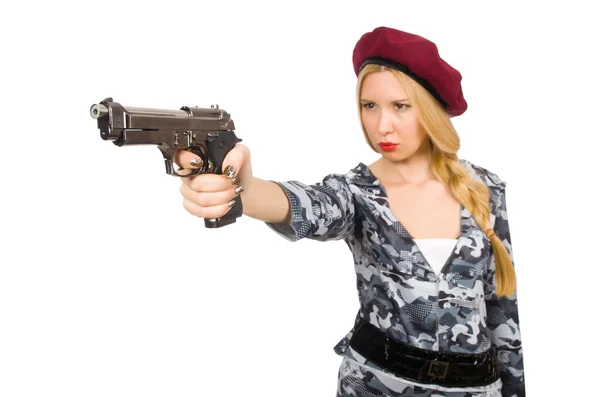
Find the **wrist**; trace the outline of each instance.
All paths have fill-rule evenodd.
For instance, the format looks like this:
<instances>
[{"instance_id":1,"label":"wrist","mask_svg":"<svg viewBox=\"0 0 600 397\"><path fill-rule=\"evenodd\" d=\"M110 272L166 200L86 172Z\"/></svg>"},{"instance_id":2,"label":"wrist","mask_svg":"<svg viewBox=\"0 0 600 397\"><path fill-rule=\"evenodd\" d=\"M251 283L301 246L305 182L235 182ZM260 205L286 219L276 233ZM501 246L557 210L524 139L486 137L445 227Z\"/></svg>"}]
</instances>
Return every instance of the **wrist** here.
<instances>
[{"instance_id":1,"label":"wrist","mask_svg":"<svg viewBox=\"0 0 600 397\"><path fill-rule=\"evenodd\" d=\"M243 205L243 213L246 215L250 215L246 212L252 207L252 205L255 201L255 195L256 197L255 191L257 187L256 178L252 177L245 181L245 184L243 180L241 184L243 188L242 192L239 195Z\"/></svg>"}]
</instances>

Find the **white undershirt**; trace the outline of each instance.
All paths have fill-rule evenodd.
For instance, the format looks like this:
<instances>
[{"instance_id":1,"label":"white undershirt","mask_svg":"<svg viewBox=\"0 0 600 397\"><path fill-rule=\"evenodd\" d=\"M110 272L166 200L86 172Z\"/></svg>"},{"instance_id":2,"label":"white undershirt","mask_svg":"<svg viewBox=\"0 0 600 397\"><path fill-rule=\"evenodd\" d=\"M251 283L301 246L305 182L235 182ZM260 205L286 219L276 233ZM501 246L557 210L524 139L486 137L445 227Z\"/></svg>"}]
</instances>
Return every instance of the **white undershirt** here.
<instances>
[{"instance_id":1,"label":"white undershirt","mask_svg":"<svg viewBox=\"0 0 600 397\"><path fill-rule=\"evenodd\" d=\"M431 238L427 239L416 239L414 240L430 265L438 275L457 243L457 239L446 239Z\"/></svg>"}]
</instances>

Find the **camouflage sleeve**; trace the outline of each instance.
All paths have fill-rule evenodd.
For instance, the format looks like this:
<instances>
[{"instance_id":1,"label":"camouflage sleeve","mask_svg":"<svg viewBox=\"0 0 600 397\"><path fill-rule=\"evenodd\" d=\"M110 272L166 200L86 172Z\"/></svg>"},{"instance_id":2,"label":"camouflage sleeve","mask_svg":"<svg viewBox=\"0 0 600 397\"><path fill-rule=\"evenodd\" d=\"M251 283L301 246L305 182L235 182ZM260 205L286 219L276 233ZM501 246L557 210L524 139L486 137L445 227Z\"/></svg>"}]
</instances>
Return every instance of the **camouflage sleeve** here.
<instances>
[{"instance_id":1,"label":"camouflage sleeve","mask_svg":"<svg viewBox=\"0 0 600 397\"><path fill-rule=\"evenodd\" d=\"M321 241L344 239L354 227L354 221L355 207L352 193L344 175L330 174L324 178L322 182L312 185L306 185L298 181L276 182L287 196L291 207L291 217L289 223L276 224L272 223L265 224L280 235L291 241L295 241L305 238Z\"/></svg>"},{"instance_id":2,"label":"camouflage sleeve","mask_svg":"<svg viewBox=\"0 0 600 397\"><path fill-rule=\"evenodd\" d=\"M519 320L517 295L516 291L512 296L499 298L496 294L495 267L495 261L492 256L486 287L487 324L489 328L492 344L497 350L497 357L502 384L502 397L525 397L525 384L523 356ZM504 189L501 190L495 215L494 231L501 240L508 251L514 266L514 259L511 242L506 206L506 195Z\"/></svg>"}]
</instances>

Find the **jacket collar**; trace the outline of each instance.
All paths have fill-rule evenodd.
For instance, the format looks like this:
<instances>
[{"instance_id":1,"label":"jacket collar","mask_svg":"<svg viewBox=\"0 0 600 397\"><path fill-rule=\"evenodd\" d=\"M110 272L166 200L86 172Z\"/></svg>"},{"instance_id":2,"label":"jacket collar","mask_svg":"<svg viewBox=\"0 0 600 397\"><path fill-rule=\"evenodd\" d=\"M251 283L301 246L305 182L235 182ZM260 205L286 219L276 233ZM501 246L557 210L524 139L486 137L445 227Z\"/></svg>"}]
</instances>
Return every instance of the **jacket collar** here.
<instances>
[{"instance_id":1,"label":"jacket collar","mask_svg":"<svg viewBox=\"0 0 600 397\"><path fill-rule=\"evenodd\" d=\"M367 188L381 187L380 182L370 170L366 164L360 162L359 164L346 174L349 181L351 183Z\"/></svg>"}]
</instances>

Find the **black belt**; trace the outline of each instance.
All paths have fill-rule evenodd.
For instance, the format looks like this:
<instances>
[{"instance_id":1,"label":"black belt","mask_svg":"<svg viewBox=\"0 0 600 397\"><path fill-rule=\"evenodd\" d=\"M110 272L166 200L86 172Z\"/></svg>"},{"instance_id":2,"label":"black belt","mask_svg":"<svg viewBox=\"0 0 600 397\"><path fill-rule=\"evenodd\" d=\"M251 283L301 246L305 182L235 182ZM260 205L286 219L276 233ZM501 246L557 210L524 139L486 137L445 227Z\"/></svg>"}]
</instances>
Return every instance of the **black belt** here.
<instances>
[{"instance_id":1,"label":"black belt","mask_svg":"<svg viewBox=\"0 0 600 397\"><path fill-rule=\"evenodd\" d=\"M349 343L351 347L365 358L399 377L425 384L434 384L449 387L463 387L482 386L495 382L499 377L495 356L495 349L491 349L484 353L474 354L444 353L417 348L401 342L390 339L384 332L361 318Z\"/></svg>"}]
</instances>

